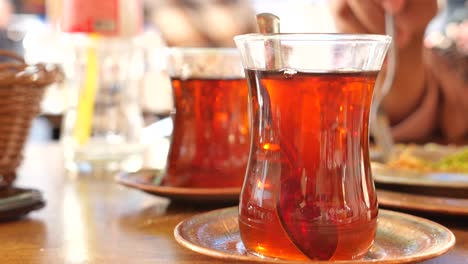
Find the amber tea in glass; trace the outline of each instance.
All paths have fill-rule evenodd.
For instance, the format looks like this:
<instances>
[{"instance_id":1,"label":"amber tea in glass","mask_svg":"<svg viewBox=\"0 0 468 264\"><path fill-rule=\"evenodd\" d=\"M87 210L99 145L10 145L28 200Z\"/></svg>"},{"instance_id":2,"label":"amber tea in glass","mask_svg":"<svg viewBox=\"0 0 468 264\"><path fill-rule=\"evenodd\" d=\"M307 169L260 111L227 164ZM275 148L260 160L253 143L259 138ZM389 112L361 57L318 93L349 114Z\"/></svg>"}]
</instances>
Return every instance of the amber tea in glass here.
<instances>
[{"instance_id":1,"label":"amber tea in glass","mask_svg":"<svg viewBox=\"0 0 468 264\"><path fill-rule=\"evenodd\" d=\"M172 186L203 188L241 187L243 182L248 158L250 143L248 112L248 90L238 51L234 49L180 49L171 49L172 63L171 83L173 90L175 105L174 127L167 165L166 180Z\"/></svg>"},{"instance_id":2,"label":"amber tea in glass","mask_svg":"<svg viewBox=\"0 0 468 264\"><path fill-rule=\"evenodd\" d=\"M322 34L288 34L264 35L255 34L235 37L236 43L241 53L249 86L252 115L252 145L248 168L240 199L239 228L243 243L249 253L271 258L302 260L347 260L360 258L368 251L374 239L377 225L378 205L370 169L368 141L368 124L374 84L390 39L386 36Z\"/></svg>"}]
</instances>

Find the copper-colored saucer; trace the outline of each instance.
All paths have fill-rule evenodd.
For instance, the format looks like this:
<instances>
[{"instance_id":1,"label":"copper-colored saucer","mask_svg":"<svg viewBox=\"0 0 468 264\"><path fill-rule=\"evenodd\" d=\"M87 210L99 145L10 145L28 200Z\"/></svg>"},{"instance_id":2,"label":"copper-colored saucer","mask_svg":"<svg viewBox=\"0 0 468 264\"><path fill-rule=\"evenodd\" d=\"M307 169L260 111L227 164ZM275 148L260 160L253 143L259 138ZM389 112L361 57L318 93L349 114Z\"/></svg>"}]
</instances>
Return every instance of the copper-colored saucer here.
<instances>
[{"instance_id":1,"label":"copper-colored saucer","mask_svg":"<svg viewBox=\"0 0 468 264\"><path fill-rule=\"evenodd\" d=\"M325 264L334 263L346 264L367 263L409 263L422 261L439 256L448 251L455 243L455 238L452 232L443 226L423 218L386 210L380 210L376 237L373 246L363 259L344 261L312 261L307 263ZM198 253L226 260L269 263L287 263L294 264L303 262L269 259L261 258L247 253L240 239L238 223L238 207L230 207L196 215L179 223L174 230L175 239L183 246Z\"/></svg>"},{"instance_id":2,"label":"copper-colored saucer","mask_svg":"<svg viewBox=\"0 0 468 264\"><path fill-rule=\"evenodd\" d=\"M208 203L233 203L238 202L241 188L199 188L179 187L169 186L159 179L158 178L160 174L158 170L148 169L144 169L134 173L122 173L117 175L116 179L120 184L156 195L179 201L186 201Z\"/></svg>"}]
</instances>

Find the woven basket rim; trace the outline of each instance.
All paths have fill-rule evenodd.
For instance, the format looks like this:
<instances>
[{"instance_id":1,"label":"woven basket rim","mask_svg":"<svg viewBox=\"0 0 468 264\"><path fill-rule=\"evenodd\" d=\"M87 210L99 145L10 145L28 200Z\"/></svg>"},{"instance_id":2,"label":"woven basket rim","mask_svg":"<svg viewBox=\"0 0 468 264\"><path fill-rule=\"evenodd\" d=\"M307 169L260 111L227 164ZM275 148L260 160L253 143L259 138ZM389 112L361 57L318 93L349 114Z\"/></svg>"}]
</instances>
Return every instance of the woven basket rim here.
<instances>
[{"instance_id":1,"label":"woven basket rim","mask_svg":"<svg viewBox=\"0 0 468 264\"><path fill-rule=\"evenodd\" d=\"M26 63L22 57L10 51L4 50L0 50L0 57L5 57L10 59L4 62L0 62L0 128L1 126L0 144L3 148L0 148L0 189L12 185L16 177L16 169L21 164L23 147L26 141L31 124L35 116L39 113L41 100L46 87L50 84L59 81L63 76L62 72L58 66L44 64L40 63L31 65Z\"/></svg>"}]
</instances>

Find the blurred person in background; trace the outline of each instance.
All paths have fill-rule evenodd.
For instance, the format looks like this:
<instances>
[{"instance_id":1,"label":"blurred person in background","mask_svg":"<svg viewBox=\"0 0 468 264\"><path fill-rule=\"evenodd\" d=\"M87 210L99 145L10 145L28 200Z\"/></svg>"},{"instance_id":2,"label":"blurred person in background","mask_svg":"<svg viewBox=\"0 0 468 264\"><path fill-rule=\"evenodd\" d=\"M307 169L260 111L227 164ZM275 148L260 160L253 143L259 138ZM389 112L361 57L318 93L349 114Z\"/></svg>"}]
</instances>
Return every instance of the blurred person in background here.
<instances>
[{"instance_id":1,"label":"blurred person in background","mask_svg":"<svg viewBox=\"0 0 468 264\"><path fill-rule=\"evenodd\" d=\"M36 25L44 23L41 21L45 11L45 5L44 0L0 0L0 49L8 50L16 53L20 55L24 55L23 40L25 34L29 31L33 31L37 28Z\"/></svg>"},{"instance_id":2,"label":"blurred person in background","mask_svg":"<svg viewBox=\"0 0 468 264\"><path fill-rule=\"evenodd\" d=\"M32 14L36 14L42 16L45 14L45 1L47 0L14 0L13 2L17 11L21 13Z\"/></svg>"},{"instance_id":3,"label":"blurred person in background","mask_svg":"<svg viewBox=\"0 0 468 264\"><path fill-rule=\"evenodd\" d=\"M436 0L331 0L331 9L337 30L346 33L358 33L385 34L384 13L388 12L394 16L396 31L397 56L396 74L392 88L382 103L382 108L389 118L391 123L394 140L401 142L427 142L435 140L450 143L468 143L468 5L466 0L447 0L446 6L436 15L438 11L438 5ZM384 67L382 76L386 75Z\"/></svg>"},{"instance_id":4,"label":"blurred person in background","mask_svg":"<svg viewBox=\"0 0 468 264\"><path fill-rule=\"evenodd\" d=\"M0 29L4 30L7 28L10 21L11 17L13 13L13 7L10 1L11 0L0 0Z\"/></svg>"},{"instance_id":5,"label":"blurred person in background","mask_svg":"<svg viewBox=\"0 0 468 264\"><path fill-rule=\"evenodd\" d=\"M146 20L152 24L156 25L160 31L162 36L169 46L204 47L234 47L233 37L236 35L256 32L255 13L249 0L146 0L145 5L148 11Z\"/></svg>"},{"instance_id":6,"label":"blurred person in background","mask_svg":"<svg viewBox=\"0 0 468 264\"><path fill-rule=\"evenodd\" d=\"M11 1L9 0L0 0L0 49L15 51L17 47L17 43L14 42L8 35L8 28L10 24L14 12L14 8ZM0 58L1 61L4 58Z\"/></svg>"}]
</instances>

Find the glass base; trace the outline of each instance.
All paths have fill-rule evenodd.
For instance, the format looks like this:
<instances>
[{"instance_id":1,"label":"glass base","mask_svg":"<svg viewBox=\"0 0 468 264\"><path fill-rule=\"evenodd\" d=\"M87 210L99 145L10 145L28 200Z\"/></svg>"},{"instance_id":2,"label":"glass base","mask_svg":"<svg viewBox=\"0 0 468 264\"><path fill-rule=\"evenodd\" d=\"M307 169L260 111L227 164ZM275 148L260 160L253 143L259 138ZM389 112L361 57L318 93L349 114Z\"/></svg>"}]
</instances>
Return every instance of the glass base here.
<instances>
[{"instance_id":1,"label":"glass base","mask_svg":"<svg viewBox=\"0 0 468 264\"><path fill-rule=\"evenodd\" d=\"M287 260L289 259L285 259L274 257L270 257L259 253L255 251L249 250L246 249L247 254L255 257L270 261L278 261L283 260Z\"/></svg>"},{"instance_id":2,"label":"glass base","mask_svg":"<svg viewBox=\"0 0 468 264\"><path fill-rule=\"evenodd\" d=\"M263 259L269 262L280 261L294 261L303 262L308 260L308 259L304 254L303 258L284 258L272 256L264 255L254 250L245 249L245 251L248 255L255 256L255 257Z\"/></svg>"},{"instance_id":3,"label":"glass base","mask_svg":"<svg viewBox=\"0 0 468 264\"><path fill-rule=\"evenodd\" d=\"M111 144L92 144L76 148L64 146L65 156L65 168L71 177L89 176L96 178L106 178L113 179L116 173L123 171L128 172L133 172L141 169L143 164L144 146L140 144L119 144L115 145Z\"/></svg>"}]
</instances>

